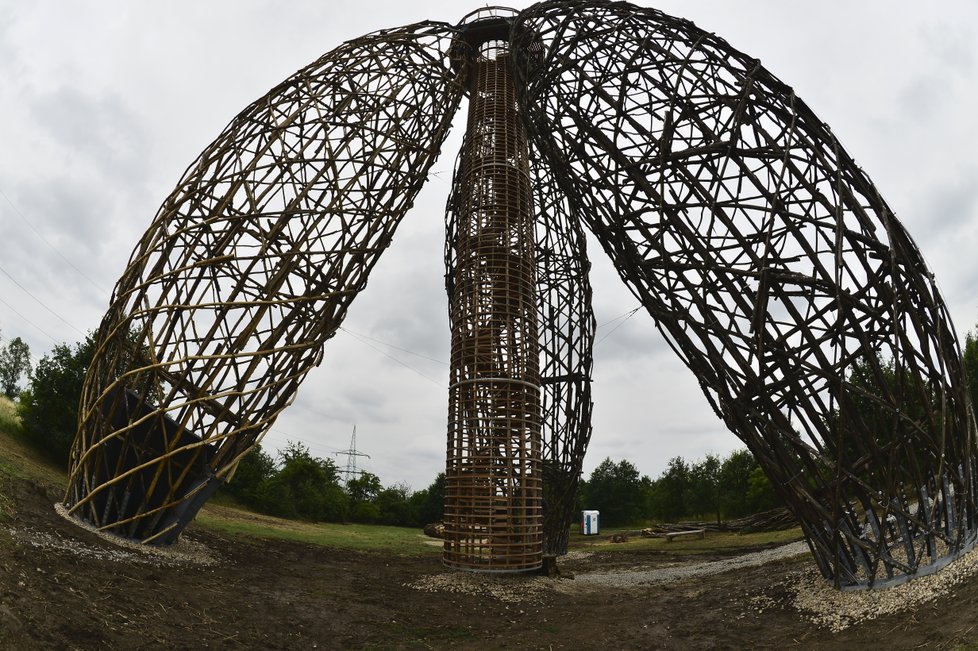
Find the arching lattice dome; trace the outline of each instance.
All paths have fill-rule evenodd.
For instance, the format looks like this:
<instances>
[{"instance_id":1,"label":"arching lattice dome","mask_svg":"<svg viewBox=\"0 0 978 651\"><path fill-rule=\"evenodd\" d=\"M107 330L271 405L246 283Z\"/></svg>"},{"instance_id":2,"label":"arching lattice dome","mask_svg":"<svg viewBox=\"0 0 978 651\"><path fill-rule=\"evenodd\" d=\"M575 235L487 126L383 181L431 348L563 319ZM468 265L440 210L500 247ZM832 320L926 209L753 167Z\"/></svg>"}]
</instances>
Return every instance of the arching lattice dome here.
<instances>
[{"instance_id":1,"label":"arching lattice dome","mask_svg":"<svg viewBox=\"0 0 978 651\"><path fill-rule=\"evenodd\" d=\"M506 18L516 113L525 132L533 214L533 263L539 363L545 549L558 553L565 546L576 484L590 433L590 371L594 329L583 231L590 231L729 428L746 444L801 524L822 574L840 586L884 585L935 570L976 543L975 428L955 336L942 299L918 249L869 179L806 104L755 60L686 21L624 3L556 1L540 3ZM286 80L241 112L189 167L133 252L102 321L81 404L66 502L73 515L120 535L155 543L170 542L291 401L306 373L323 359L323 351L423 184L467 90L466 66L456 64L467 26L428 22L370 34L345 43ZM448 207L447 277L457 268L458 184Z\"/></svg>"}]
</instances>

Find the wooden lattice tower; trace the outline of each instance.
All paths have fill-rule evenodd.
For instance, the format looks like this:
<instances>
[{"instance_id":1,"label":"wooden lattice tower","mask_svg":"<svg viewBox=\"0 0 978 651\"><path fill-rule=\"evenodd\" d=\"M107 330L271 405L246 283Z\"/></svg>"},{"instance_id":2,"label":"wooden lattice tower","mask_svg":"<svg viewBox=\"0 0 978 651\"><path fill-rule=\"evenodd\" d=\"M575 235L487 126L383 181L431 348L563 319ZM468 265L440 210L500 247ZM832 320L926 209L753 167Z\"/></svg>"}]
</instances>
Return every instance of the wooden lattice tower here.
<instances>
[{"instance_id":1,"label":"wooden lattice tower","mask_svg":"<svg viewBox=\"0 0 978 651\"><path fill-rule=\"evenodd\" d=\"M528 143L517 100L508 46L511 18L477 12L462 25L454 56L464 73L469 93L468 123L455 182L453 209L457 213L454 239L455 259L450 317L452 335L445 513L445 563L454 568L501 572L534 570L542 565L541 385L535 273L533 212Z\"/></svg>"},{"instance_id":2,"label":"wooden lattice tower","mask_svg":"<svg viewBox=\"0 0 978 651\"><path fill-rule=\"evenodd\" d=\"M537 567L541 553L565 553L578 478L591 431L590 379L594 328L584 230L589 230L666 340L696 377L715 414L745 443L803 528L820 572L838 588L889 586L939 569L978 543L978 439L957 341L944 302L919 250L868 177L807 105L757 61L686 21L622 2L554 0L517 11L474 16L457 26L430 22L368 34L329 52L242 111L188 169L134 251L102 321L82 397L65 502L71 514L105 531L152 544L170 543L294 398L298 385L315 365L427 177L466 92L470 97L470 123L447 211L446 274L452 329L446 563L466 569L520 571Z\"/></svg>"}]
</instances>

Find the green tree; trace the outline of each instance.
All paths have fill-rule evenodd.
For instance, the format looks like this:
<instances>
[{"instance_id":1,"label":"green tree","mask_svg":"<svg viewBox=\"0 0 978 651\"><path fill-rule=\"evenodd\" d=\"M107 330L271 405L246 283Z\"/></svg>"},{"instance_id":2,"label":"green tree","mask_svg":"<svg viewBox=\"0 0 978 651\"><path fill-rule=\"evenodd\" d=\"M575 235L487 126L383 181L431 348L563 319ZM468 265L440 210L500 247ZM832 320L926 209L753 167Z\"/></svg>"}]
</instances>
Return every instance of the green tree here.
<instances>
[{"instance_id":1,"label":"green tree","mask_svg":"<svg viewBox=\"0 0 978 651\"><path fill-rule=\"evenodd\" d=\"M757 461L748 449L734 450L723 462L719 474L719 489L721 505L721 509L726 517L743 517L751 512L748 497L751 473L758 467Z\"/></svg>"},{"instance_id":2,"label":"green tree","mask_svg":"<svg viewBox=\"0 0 978 651\"><path fill-rule=\"evenodd\" d=\"M379 521L384 524L396 526L422 526L418 516L418 510L411 500L411 491L406 484L401 483L382 489L373 500L379 511Z\"/></svg>"},{"instance_id":3,"label":"green tree","mask_svg":"<svg viewBox=\"0 0 978 651\"><path fill-rule=\"evenodd\" d=\"M19 337L14 337L6 346L0 345L0 389L8 398L12 399L16 397L20 391L19 384L21 377L29 375L31 370L29 346Z\"/></svg>"},{"instance_id":4,"label":"green tree","mask_svg":"<svg viewBox=\"0 0 978 651\"><path fill-rule=\"evenodd\" d=\"M260 445L255 445L241 460L235 470L230 482L226 486L226 490L241 503L253 507L257 507L262 484L270 479L276 472L276 465L274 459L262 450Z\"/></svg>"},{"instance_id":5,"label":"green tree","mask_svg":"<svg viewBox=\"0 0 978 651\"><path fill-rule=\"evenodd\" d=\"M348 479L346 483L346 489L350 498L351 510L351 517L355 522L372 523L378 522L381 517L380 507L374 501L383 488L379 478L374 474L367 472L361 472L359 476Z\"/></svg>"},{"instance_id":6,"label":"green tree","mask_svg":"<svg viewBox=\"0 0 978 651\"><path fill-rule=\"evenodd\" d=\"M925 379L877 353L874 359L861 359L850 366L846 385L840 397L839 408L827 417L827 426L836 433L825 441L827 452L825 459L833 464L838 463L849 472L872 484L888 483L893 486L906 479L915 479L905 476L914 464L901 463L895 465L887 462L896 450L904 459L917 458L921 467L927 467L935 453L934 448L920 443L938 435L940 430L938 397Z\"/></svg>"},{"instance_id":7,"label":"green tree","mask_svg":"<svg viewBox=\"0 0 978 651\"><path fill-rule=\"evenodd\" d=\"M345 492L338 483L338 472L332 460L313 457L308 448L300 443L289 442L285 449L279 452L281 468L260 485L256 496L259 510L282 517L303 519L313 521L345 521L349 514L349 503Z\"/></svg>"},{"instance_id":8,"label":"green tree","mask_svg":"<svg viewBox=\"0 0 978 651\"><path fill-rule=\"evenodd\" d=\"M444 512L444 502L446 475L440 472L430 486L412 494L410 500L416 510L419 524L423 525L442 521Z\"/></svg>"},{"instance_id":9,"label":"green tree","mask_svg":"<svg viewBox=\"0 0 978 651\"><path fill-rule=\"evenodd\" d=\"M705 457L703 461L693 464L689 472L689 482L684 495L684 505L687 515L695 515L700 516L715 515L718 525L721 521L720 501L720 473L722 464L717 456L710 454Z\"/></svg>"},{"instance_id":10,"label":"green tree","mask_svg":"<svg viewBox=\"0 0 978 651\"><path fill-rule=\"evenodd\" d=\"M357 476L347 480L347 491L351 499L355 502L367 502L372 501L383 488L379 477L369 472L363 471Z\"/></svg>"},{"instance_id":11,"label":"green tree","mask_svg":"<svg viewBox=\"0 0 978 651\"><path fill-rule=\"evenodd\" d=\"M584 490L587 508L599 510L602 523L607 526L622 526L638 522L645 514L645 494L639 472L633 464L626 460L615 463L607 458L594 469L585 485Z\"/></svg>"},{"instance_id":12,"label":"green tree","mask_svg":"<svg viewBox=\"0 0 978 651\"><path fill-rule=\"evenodd\" d=\"M963 355L963 363L973 409L978 409L978 325L976 325L976 329L966 334L965 345Z\"/></svg>"},{"instance_id":13,"label":"green tree","mask_svg":"<svg viewBox=\"0 0 978 651\"><path fill-rule=\"evenodd\" d=\"M42 357L33 371L28 389L22 392L18 408L27 438L39 449L60 463L67 463L70 449L76 433L78 422L78 407L86 372L91 361L94 349L93 337L89 335L84 341L71 346L64 344L56 345L51 353Z\"/></svg>"},{"instance_id":14,"label":"green tree","mask_svg":"<svg viewBox=\"0 0 978 651\"><path fill-rule=\"evenodd\" d=\"M680 457L673 457L668 463L666 469L654 483L651 500L651 514L657 519L665 521L677 521L687 513L685 499L690 483L690 469L687 463Z\"/></svg>"},{"instance_id":15,"label":"green tree","mask_svg":"<svg viewBox=\"0 0 978 651\"><path fill-rule=\"evenodd\" d=\"M777 508L783 504L777 495L772 484L767 476L759 466L751 471L749 477L749 485L747 495L747 500L750 513L757 513Z\"/></svg>"}]
</instances>

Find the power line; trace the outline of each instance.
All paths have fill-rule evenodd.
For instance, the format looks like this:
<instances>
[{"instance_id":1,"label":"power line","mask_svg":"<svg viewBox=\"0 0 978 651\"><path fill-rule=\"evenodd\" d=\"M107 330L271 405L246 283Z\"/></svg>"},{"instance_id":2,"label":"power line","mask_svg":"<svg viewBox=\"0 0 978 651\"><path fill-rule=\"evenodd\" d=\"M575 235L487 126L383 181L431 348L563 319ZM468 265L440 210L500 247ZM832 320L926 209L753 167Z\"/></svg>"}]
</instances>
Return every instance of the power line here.
<instances>
[{"instance_id":1,"label":"power line","mask_svg":"<svg viewBox=\"0 0 978 651\"><path fill-rule=\"evenodd\" d=\"M631 318L636 313L642 308L638 307L633 310L627 314L624 319L608 332L599 340L593 344L596 346L602 342L610 336L619 328ZM620 319L622 317L618 317L614 320Z\"/></svg>"},{"instance_id":2,"label":"power line","mask_svg":"<svg viewBox=\"0 0 978 651\"><path fill-rule=\"evenodd\" d=\"M17 315L27 323L46 336L53 341L57 346L60 342L44 330L21 313L15 308L4 300L5 299L0 298L0 302L7 306L13 313Z\"/></svg>"},{"instance_id":3,"label":"power line","mask_svg":"<svg viewBox=\"0 0 978 651\"><path fill-rule=\"evenodd\" d=\"M42 301L17 281L7 270L0 266L0 271L6 276L19 288L45 309L57 318L83 336L87 336L84 332L68 321Z\"/></svg>"},{"instance_id":4,"label":"power line","mask_svg":"<svg viewBox=\"0 0 978 651\"><path fill-rule=\"evenodd\" d=\"M365 345L369 347L394 361L400 365L442 388L446 388L444 384L428 376L412 366L393 356L383 350L378 348L368 341L360 337L348 330L342 328L339 328Z\"/></svg>"},{"instance_id":5,"label":"power line","mask_svg":"<svg viewBox=\"0 0 978 651\"><path fill-rule=\"evenodd\" d=\"M0 187L0 196L2 196L21 220L30 227L37 237L43 241L49 247L65 262L98 291L104 293L104 289L100 287L80 269L76 266L56 247L51 242L47 240L25 215L21 212L4 191Z\"/></svg>"},{"instance_id":6,"label":"power line","mask_svg":"<svg viewBox=\"0 0 978 651\"><path fill-rule=\"evenodd\" d=\"M448 363L438 359L400 347L364 334L355 332L341 326L338 329L348 333L383 345L417 357L448 366Z\"/></svg>"},{"instance_id":7,"label":"power line","mask_svg":"<svg viewBox=\"0 0 978 651\"><path fill-rule=\"evenodd\" d=\"M596 327L596 330L599 330L623 318L627 319L631 317L635 313L640 310L642 306L639 306L616 317Z\"/></svg>"}]
</instances>

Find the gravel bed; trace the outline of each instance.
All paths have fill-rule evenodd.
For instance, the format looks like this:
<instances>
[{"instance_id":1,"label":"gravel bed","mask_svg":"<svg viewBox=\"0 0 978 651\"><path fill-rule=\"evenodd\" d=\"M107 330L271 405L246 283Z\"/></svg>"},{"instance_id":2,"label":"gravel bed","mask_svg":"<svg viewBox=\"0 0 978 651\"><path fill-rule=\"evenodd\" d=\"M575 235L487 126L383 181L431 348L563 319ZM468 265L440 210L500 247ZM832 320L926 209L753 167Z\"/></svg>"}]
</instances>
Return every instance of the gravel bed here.
<instances>
[{"instance_id":1,"label":"gravel bed","mask_svg":"<svg viewBox=\"0 0 978 651\"><path fill-rule=\"evenodd\" d=\"M808 553L807 543L800 541L778 547L711 562L686 563L650 569L637 568L592 572L578 569L574 581L525 574L489 575L450 571L426 576L405 585L419 591L467 594L488 597L505 604L541 605L549 594L577 591L586 586L596 588L631 588L684 581L798 556ZM978 551L977 547L934 574L919 577L904 584L879 590L837 591L813 567L791 573L786 582L791 605L816 625L838 632L858 623L904 610L918 608L923 604L949 594L954 586L978 574ZM87 529L111 545L107 547L91 545L55 532L45 532L30 528L10 529L11 536L20 544L100 560L169 566L190 564L211 565L220 561L206 546L182 536L176 544L165 547L147 546L104 533L67 515L62 504L57 504L54 509L74 525ZM754 612L785 607L767 595L747 596L745 603ZM570 552L565 560L585 561L591 552Z\"/></svg>"},{"instance_id":2,"label":"gravel bed","mask_svg":"<svg viewBox=\"0 0 978 651\"><path fill-rule=\"evenodd\" d=\"M852 591L841 592L836 590L813 568L802 572L794 588L794 606L817 624L837 632L841 631L856 623L873 619L907 609L917 608L922 604L948 594L954 586L978 573L978 549L973 549L952 562L934 574L919 577L898 586L876 590Z\"/></svg>"},{"instance_id":3,"label":"gravel bed","mask_svg":"<svg viewBox=\"0 0 978 651\"><path fill-rule=\"evenodd\" d=\"M425 576L404 586L426 592L442 592L490 597L506 604L541 604L545 595L554 592L560 580L540 576L515 574L511 575L486 575L464 572L448 572L439 574Z\"/></svg>"},{"instance_id":4,"label":"gravel bed","mask_svg":"<svg viewBox=\"0 0 978 651\"><path fill-rule=\"evenodd\" d=\"M623 588L678 581L766 563L774 560L796 556L808 552L807 544L800 542L719 561L696 563L646 570L629 569L604 572L578 572L573 581L530 575L502 575L496 576L462 572L448 572L426 576L405 586L421 591L460 593L487 596L505 603L540 603L546 593L578 591L582 586ZM563 558L570 560L585 560L591 552L572 552Z\"/></svg>"},{"instance_id":5,"label":"gravel bed","mask_svg":"<svg viewBox=\"0 0 978 651\"><path fill-rule=\"evenodd\" d=\"M142 544L99 531L87 523L82 522L68 515L63 505L59 503L54 506L55 511L74 525L89 531L112 546L108 548L95 546L52 532L40 531L32 528L10 529L11 536L19 543L37 548L89 558L112 561L169 566L190 564L195 565L213 565L219 562L217 557L205 546L184 536L172 545L158 547Z\"/></svg>"}]
</instances>

